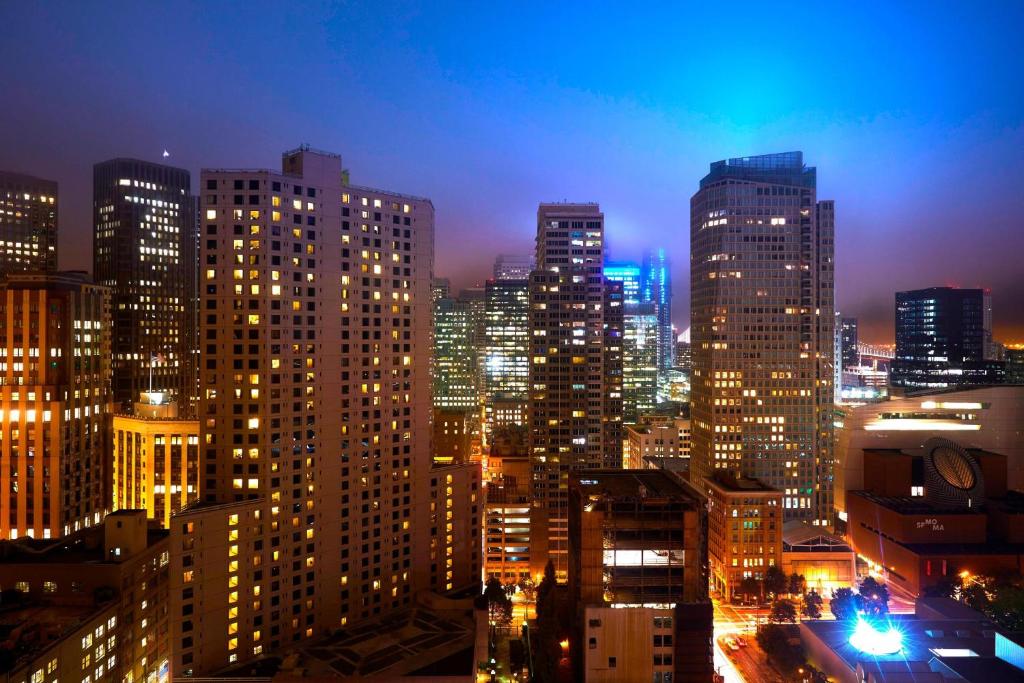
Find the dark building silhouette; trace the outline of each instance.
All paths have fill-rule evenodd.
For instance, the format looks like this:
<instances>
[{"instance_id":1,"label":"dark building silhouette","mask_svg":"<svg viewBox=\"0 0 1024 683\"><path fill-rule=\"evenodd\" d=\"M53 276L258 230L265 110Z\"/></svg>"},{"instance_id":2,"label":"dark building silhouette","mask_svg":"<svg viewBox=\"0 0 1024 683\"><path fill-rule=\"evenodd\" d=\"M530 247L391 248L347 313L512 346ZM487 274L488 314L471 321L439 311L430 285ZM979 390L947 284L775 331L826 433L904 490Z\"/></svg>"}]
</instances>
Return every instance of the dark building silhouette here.
<instances>
[{"instance_id":1,"label":"dark building silhouette","mask_svg":"<svg viewBox=\"0 0 1024 683\"><path fill-rule=\"evenodd\" d=\"M1002 362L990 359L988 351L991 345L991 317L988 296L983 290L937 287L896 293L896 352L892 367L891 384L911 389L928 389L1000 383L1003 379L1005 366Z\"/></svg>"},{"instance_id":2,"label":"dark building silhouette","mask_svg":"<svg viewBox=\"0 0 1024 683\"><path fill-rule=\"evenodd\" d=\"M12 272L39 271L54 272L57 268L58 188L57 182L21 174L0 171L0 277Z\"/></svg>"},{"instance_id":3,"label":"dark building silhouette","mask_svg":"<svg viewBox=\"0 0 1024 683\"><path fill-rule=\"evenodd\" d=\"M134 159L115 159L94 165L94 276L97 283L111 288L112 328L113 396L116 407L129 413L140 392L150 389L168 391L177 401L184 417L194 414L192 400L196 392L196 322L194 309L198 272L195 205L190 188L190 175L186 170ZM240 251L250 220L248 207L234 208L235 240ZM252 264L236 263L238 269Z\"/></svg>"}]
</instances>

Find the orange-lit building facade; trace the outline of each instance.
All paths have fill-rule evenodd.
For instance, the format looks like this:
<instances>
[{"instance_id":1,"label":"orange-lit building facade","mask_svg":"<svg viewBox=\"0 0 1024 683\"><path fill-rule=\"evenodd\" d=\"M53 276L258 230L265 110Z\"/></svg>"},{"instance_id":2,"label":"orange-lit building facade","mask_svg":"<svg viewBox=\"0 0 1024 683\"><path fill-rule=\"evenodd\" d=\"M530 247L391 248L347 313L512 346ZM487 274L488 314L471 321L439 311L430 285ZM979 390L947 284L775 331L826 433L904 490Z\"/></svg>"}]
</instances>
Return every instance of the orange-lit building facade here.
<instances>
[{"instance_id":1,"label":"orange-lit building facade","mask_svg":"<svg viewBox=\"0 0 1024 683\"><path fill-rule=\"evenodd\" d=\"M158 520L163 528L170 528L171 516L199 497L199 423L195 420L178 419L176 402L162 403L164 395L147 393L136 403L133 415L116 414L113 418L112 440L113 452L113 509L145 509L150 519Z\"/></svg>"},{"instance_id":2,"label":"orange-lit building facade","mask_svg":"<svg viewBox=\"0 0 1024 683\"><path fill-rule=\"evenodd\" d=\"M736 476L729 472L722 472L714 477L704 479L708 502L708 552L712 587L727 600L732 599L744 578L751 577L761 580L769 566L782 566L782 541L783 523L781 507L782 493L755 479Z\"/></svg>"},{"instance_id":3,"label":"orange-lit building facade","mask_svg":"<svg viewBox=\"0 0 1024 683\"><path fill-rule=\"evenodd\" d=\"M110 506L110 472L107 462L110 404L110 329L109 298L105 288L94 285L83 273L56 273L52 274L12 274L0 286L0 536L7 539L23 536L54 538L99 523Z\"/></svg>"}]
</instances>

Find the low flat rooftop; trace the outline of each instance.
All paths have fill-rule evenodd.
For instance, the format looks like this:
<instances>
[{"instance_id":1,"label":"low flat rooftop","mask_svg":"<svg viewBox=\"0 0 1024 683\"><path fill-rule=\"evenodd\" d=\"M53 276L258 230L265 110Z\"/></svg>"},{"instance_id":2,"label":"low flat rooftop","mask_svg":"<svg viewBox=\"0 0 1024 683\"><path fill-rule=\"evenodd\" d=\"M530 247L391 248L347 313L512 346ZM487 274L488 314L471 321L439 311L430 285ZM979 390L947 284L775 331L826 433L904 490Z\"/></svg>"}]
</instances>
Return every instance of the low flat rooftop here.
<instances>
[{"instance_id":1,"label":"low flat rooftop","mask_svg":"<svg viewBox=\"0 0 1024 683\"><path fill-rule=\"evenodd\" d=\"M736 477L726 476L714 476L703 479L708 484L720 490L728 492L762 492L769 493L769 492L782 493L758 479L740 476Z\"/></svg>"},{"instance_id":2,"label":"low flat rooftop","mask_svg":"<svg viewBox=\"0 0 1024 683\"><path fill-rule=\"evenodd\" d=\"M474 648L476 636L474 609L434 609L423 606L413 606L376 619L338 630L333 634L298 648L280 652L253 663L220 672L219 677L228 678L245 675L267 676L276 680L309 679L324 680L339 679L406 680L405 676L463 676L468 679L475 673Z\"/></svg>"},{"instance_id":3,"label":"low flat rooftop","mask_svg":"<svg viewBox=\"0 0 1024 683\"><path fill-rule=\"evenodd\" d=\"M925 515L932 514L955 515L982 515L984 514L979 508L964 508L938 505L927 501L920 497L896 496L882 496L866 491L850 491L847 495L860 497L886 508L905 515Z\"/></svg>"},{"instance_id":4,"label":"low flat rooftop","mask_svg":"<svg viewBox=\"0 0 1024 683\"><path fill-rule=\"evenodd\" d=\"M120 562L110 561L105 558L104 542L104 526L98 525L69 536L56 539L38 539L22 538L10 541L0 541L0 564L120 564ZM151 527L147 531L147 547L150 547L170 536L170 531Z\"/></svg>"},{"instance_id":5,"label":"low flat rooftop","mask_svg":"<svg viewBox=\"0 0 1024 683\"><path fill-rule=\"evenodd\" d=\"M25 602L11 602L0 608L0 673L5 673L19 666L76 630L99 613L110 608L111 603L98 605L90 604L47 604L36 601L30 602L26 596Z\"/></svg>"},{"instance_id":6,"label":"low flat rooftop","mask_svg":"<svg viewBox=\"0 0 1024 683\"><path fill-rule=\"evenodd\" d=\"M855 624L851 621L817 620L803 622L800 626L803 638L805 630L828 647L853 671L859 662L877 663L894 662L900 663L927 662L938 656L933 650L969 650L979 657L994 657L996 626L986 619L918 619L912 615L890 615L887 622L902 633L902 648L898 653L887 655L872 655L861 651L849 643Z\"/></svg>"}]
</instances>

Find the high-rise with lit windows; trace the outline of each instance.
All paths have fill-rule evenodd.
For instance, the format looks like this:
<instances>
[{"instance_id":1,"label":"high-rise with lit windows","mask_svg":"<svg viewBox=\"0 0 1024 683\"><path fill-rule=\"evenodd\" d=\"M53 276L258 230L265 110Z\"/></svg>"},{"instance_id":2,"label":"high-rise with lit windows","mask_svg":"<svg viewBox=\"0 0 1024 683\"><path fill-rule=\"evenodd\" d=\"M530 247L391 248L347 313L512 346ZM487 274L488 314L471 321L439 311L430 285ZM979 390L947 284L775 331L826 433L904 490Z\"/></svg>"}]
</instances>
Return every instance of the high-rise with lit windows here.
<instances>
[{"instance_id":1,"label":"high-rise with lit windows","mask_svg":"<svg viewBox=\"0 0 1024 683\"><path fill-rule=\"evenodd\" d=\"M152 390L167 391L178 403L184 416L193 414L191 400L195 392L195 316L191 306L195 299L197 265L194 204L187 170L134 159L113 159L93 166L94 274L97 283L110 287L113 322L112 340L114 401L119 410L130 411L140 392Z\"/></svg>"},{"instance_id":2,"label":"high-rise with lit windows","mask_svg":"<svg viewBox=\"0 0 1024 683\"><path fill-rule=\"evenodd\" d=\"M672 324L672 291L671 266L665 248L649 249L644 254L642 264L641 297L643 301L655 304L657 308L658 328L657 364L660 373L664 375L672 368L674 353L674 338Z\"/></svg>"},{"instance_id":3,"label":"high-rise with lit windows","mask_svg":"<svg viewBox=\"0 0 1024 683\"><path fill-rule=\"evenodd\" d=\"M343 184L341 157L303 147L283 155L282 170L204 170L201 176L201 385L200 420L201 498L172 521L173 676L203 675L409 606L417 590L453 591L479 581L479 465L470 464L431 469L431 292L434 210L430 200Z\"/></svg>"},{"instance_id":4,"label":"high-rise with lit windows","mask_svg":"<svg viewBox=\"0 0 1024 683\"><path fill-rule=\"evenodd\" d=\"M29 271L40 271L51 272L57 270L58 188L56 182L22 174L0 171L0 278L9 273Z\"/></svg>"},{"instance_id":5,"label":"high-rise with lit windows","mask_svg":"<svg viewBox=\"0 0 1024 683\"><path fill-rule=\"evenodd\" d=\"M477 383L477 353L473 345L474 327L474 314L470 302L457 298L441 297L434 304L434 314L433 399L435 408L450 410L458 409L473 410L480 404Z\"/></svg>"},{"instance_id":6,"label":"high-rise with lit windows","mask_svg":"<svg viewBox=\"0 0 1024 683\"><path fill-rule=\"evenodd\" d=\"M562 578L567 570L568 535L568 478L571 471L620 466L622 447L622 337L623 284L606 279L602 271L604 252L604 216L597 204L550 203L538 206L537 269L530 277L530 390L529 439L534 495L547 513L549 556Z\"/></svg>"},{"instance_id":7,"label":"high-rise with lit windows","mask_svg":"<svg viewBox=\"0 0 1024 683\"><path fill-rule=\"evenodd\" d=\"M488 417L487 423L488 431L492 428L495 415L495 403L525 402L528 394L530 364L529 359L529 279L493 279L486 282L485 326L483 356L484 390L483 399Z\"/></svg>"},{"instance_id":8,"label":"high-rise with lit windows","mask_svg":"<svg viewBox=\"0 0 1024 683\"><path fill-rule=\"evenodd\" d=\"M783 513L787 517L827 522L831 516L833 400L834 294L834 203L817 199L816 168L805 166L800 151L716 161L691 200L692 444L690 478L694 483L720 469L734 469L783 492Z\"/></svg>"},{"instance_id":9,"label":"high-rise with lit windows","mask_svg":"<svg viewBox=\"0 0 1024 683\"><path fill-rule=\"evenodd\" d=\"M107 461L110 407L110 319L108 290L95 285L83 273L11 274L0 283L0 537L56 538L99 523L109 509L110 473Z\"/></svg>"},{"instance_id":10,"label":"high-rise with lit windows","mask_svg":"<svg viewBox=\"0 0 1024 683\"><path fill-rule=\"evenodd\" d=\"M921 390L1002 383L1005 372L1004 362L992 359L991 346L991 300L985 290L935 287L921 290L897 292L895 296L895 328L896 350L892 366L892 385Z\"/></svg>"}]
</instances>

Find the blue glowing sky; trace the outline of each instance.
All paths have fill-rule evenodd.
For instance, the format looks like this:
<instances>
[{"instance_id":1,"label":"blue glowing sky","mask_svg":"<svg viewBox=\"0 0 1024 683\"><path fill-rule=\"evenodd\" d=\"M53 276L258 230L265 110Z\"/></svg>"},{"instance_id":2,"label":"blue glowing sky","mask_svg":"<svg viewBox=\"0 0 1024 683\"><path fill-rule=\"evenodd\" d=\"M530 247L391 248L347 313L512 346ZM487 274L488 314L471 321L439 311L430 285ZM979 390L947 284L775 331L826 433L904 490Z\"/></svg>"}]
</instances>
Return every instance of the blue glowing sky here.
<instances>
[{"instance_id":1,"label":"blue glowing sky","mask_svg":"<svg viewBox=\"0 0 1024 683\"><path fill-rule=\"evenodd\" d=\"M0 4L0 57L4 103L0 111L0 167L54 178L61 183L61 266L91 267L91 164L118 155L158 160L165 147L172 163L197 172L201 167L278 166L280 152L303 142L341 153L354 182L432 197L437 211L436 272L463 287L488 276L495 253L532 251L536 203L546 200L597 200L606 212L612 259L634 258L647 246L666 246L675 263L675 319L684 324L687 316L689 199L711 160L800 148L818 171L820 197L837 199L837 299L842 312L860 316L868 340L890 340L894 290L948 284L992 287L998 337L1024 340L1024 84L1024 51L1019 48L1024 3L702 3L655 11L625 2L602 8L592 3L440 4L330 3L99 3L56 2Z\"/></svg>"}]
</instances>

